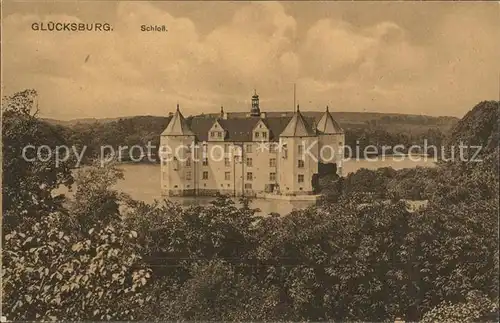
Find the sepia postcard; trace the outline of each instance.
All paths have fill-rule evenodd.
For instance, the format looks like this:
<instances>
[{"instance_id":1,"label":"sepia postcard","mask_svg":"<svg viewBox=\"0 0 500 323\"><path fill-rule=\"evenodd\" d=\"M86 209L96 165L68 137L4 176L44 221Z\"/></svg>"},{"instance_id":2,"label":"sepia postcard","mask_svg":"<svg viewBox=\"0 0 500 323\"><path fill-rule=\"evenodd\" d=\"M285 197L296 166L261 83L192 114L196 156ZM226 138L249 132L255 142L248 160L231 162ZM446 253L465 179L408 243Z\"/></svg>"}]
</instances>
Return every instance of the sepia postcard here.
<instances>
[{"instance_id":1,"label":"sepia postcard","mask_svg":"<svg viewBox=\"0 0 500 323\"><path fill-rule=\"evenodd\" d=\"M1 95L2 159L1 322L52 321L399 322L499 322L499 210L500 6L498 2L330 1L1 1Z\"/></svg>"}]
</instances>

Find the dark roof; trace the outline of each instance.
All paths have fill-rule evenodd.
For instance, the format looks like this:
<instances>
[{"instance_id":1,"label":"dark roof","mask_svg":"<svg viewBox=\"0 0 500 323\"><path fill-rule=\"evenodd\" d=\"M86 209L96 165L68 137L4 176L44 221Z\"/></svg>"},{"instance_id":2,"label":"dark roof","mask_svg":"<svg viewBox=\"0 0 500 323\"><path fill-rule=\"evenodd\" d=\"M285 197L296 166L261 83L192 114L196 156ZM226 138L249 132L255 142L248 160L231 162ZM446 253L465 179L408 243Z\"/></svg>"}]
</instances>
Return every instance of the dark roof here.
<instances>
[{"instance_id":1,"label":"dark roof","mask_svg":"<svg viewBox=\"0 0 500 323\"><path fill-rule=\"evenodd\" d=\"M252 141L252 130L261 119L271 131L270 140L277 141L279 140L279 136L286 127L292 118L292 115L288 114L288 116L275 116L263 118L255 117L248 117L244 118L238 117L235 118L221 119L213 115L194 116L191 120L190 127L199 141L208 141L208 133L215 121L218 120L220 124L227 132L225 139L227 141ZM314 127L316 123L314 117L304 117L308 129L311 133L315 132Z\"/></svg>"}]
</instances>

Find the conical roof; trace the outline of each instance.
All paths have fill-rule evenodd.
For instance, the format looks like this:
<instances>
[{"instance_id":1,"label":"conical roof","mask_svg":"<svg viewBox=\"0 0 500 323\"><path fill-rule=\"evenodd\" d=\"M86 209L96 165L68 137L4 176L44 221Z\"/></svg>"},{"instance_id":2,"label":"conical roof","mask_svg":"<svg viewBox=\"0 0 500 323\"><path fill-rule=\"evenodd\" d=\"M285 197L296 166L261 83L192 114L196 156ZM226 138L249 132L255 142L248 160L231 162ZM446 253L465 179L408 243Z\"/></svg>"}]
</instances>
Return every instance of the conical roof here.
<instances>
[{"instance_id":1,"label":"conical roof","mask_svg":"<svg viewBox=\"0 0 500 323\"><path fill-rule=\"evenodd\" d=\"M280 135L282 137L301 137L314 136L316 135L312 129L309 126L300 112L298 105L297 110L291 119L288 124Z\"/></svg>"},{"instance_id":2,"label":"conical roof","mask_svg":"<svg viewBox=\"0 0 500 323\"><path fill-rule=\"evenodd\" d=\"M326 134L332 134L343 133L344 131L340 126L333 118L329 111L328 105L326 109L326 110L322 117L318 123L316 129L320 132Z\"/></svg>"},{"instance_id":3,"label":"conical roof","mask_svg":"<svg viewBox=\"0 0 500 323\"><path fill-rule=\"evenodd\" d=\"M163 136L167 136L169 135L173 136L188 135L194 136L194 134L189 127L179 108L178 104L176 112L170 121L166 128L162 133L161 135Z\"/></svg>"}]
</instances>

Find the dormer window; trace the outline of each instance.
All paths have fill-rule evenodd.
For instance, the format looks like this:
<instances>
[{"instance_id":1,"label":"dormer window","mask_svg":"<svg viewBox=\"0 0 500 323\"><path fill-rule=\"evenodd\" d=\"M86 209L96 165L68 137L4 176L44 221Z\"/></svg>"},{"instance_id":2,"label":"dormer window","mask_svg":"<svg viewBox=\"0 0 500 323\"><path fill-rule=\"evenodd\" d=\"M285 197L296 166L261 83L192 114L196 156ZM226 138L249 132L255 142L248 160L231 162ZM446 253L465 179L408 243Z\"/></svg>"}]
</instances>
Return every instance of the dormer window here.
<instances>
[{"instance_id":1,"label":"dormer window","mask_svg":"<svg viewBox=\"0 0 500 323\"><path fill-rule=\"evenodd\" d=\"M261 120L259 120L254 127L252 131L252 137L253 141L266 141L269 136L269 130L266 124Z\"/></svg>"},{"instance_id":2,"label":"dormer window","mask_svg":"<svg viewBox=\"0 0 500 323\"><path fill-rule=\"evenodd\" d=\"M210 140L215 141L223 141L226 134L224 129L222 125L217 121L216 121L209 130L208 133Z\"/></svg>"}]
</instances>

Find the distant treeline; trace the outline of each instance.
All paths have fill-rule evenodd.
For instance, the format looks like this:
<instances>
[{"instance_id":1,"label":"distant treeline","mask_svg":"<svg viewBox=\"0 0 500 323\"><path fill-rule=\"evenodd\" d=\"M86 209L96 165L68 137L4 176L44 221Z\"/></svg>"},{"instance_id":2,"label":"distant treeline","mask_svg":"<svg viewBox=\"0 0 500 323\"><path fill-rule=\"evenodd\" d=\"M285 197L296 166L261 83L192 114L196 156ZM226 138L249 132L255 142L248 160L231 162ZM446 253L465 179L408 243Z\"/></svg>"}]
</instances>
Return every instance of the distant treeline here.
<instances>
[{"instance_id":1,"label":"distant treeline","mask_svg":"<svg viewBox=\"0 0 500 323\"><path fill-rule=\"evenodd\" d=\"M361 153L369 144L377 147L403 145L407 147L414 145L423 145L426 138L428 145L440 146L445 138L446 134L456 123L458 119L451 117L438 117L407 115L397 115L369 114L373 119L366 120L362 113L338 113L338 119L346 132L346 144L352 148L359 147ZM101 147L109 145L115 148L138 145L145 148L149 143L156 148L152 151L155 158L159 145L160 135L170 120L170 116L161 117L155 116L137 116L112 120L90 120L61 122L54 120L44 120L49 124L53 131L59 134L70 145L82 149L85 145L84 163L88 163L92 159L100 156ZM124 149L122 161L130 158L130 152ZM134 158L138 158L141 152L137 149L131 154ZM192 117L188 117L188 123ZM386 152L391 153L391 149Z\"/></svg>"}]
</instances>

